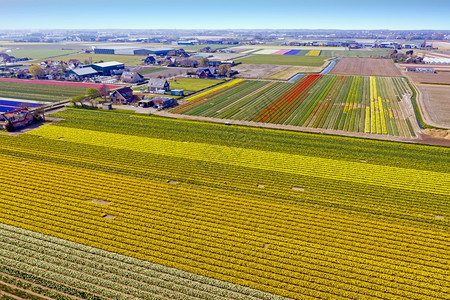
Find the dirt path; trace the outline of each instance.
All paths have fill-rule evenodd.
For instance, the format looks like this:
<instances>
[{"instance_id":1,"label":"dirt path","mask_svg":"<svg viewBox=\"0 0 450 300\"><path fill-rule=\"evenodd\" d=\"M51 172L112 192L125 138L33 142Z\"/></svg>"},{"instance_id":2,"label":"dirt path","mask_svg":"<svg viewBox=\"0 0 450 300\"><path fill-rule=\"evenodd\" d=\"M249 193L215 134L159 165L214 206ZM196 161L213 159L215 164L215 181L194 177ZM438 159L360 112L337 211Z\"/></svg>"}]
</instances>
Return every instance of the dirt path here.
<instances>
[{"instance_id":1,"label":"dirt path","mask_svg":"<svg viewBox=\"0 0 450 300\"><path fill-rule=\"evenodd\" d=\"M364 138L382 140L403 142L412 143L416 143L436 145L450 146L450 140L436 138L426 135L419 131L417 134L418 136L414 138L401 137L395 136L389 136L356 132L349 132L340 130L300 127L296 126L267 123L262 123L250 121L243 121L227 119L221 119L197 116L193 116L169 113L170 112L165 111L154 112L157 115L173 118L191 120L212 122L217 123L249 126L253 127L277 129L281 129L295 131L327 134L345 136Z\"/></svg>"}]
</instances>

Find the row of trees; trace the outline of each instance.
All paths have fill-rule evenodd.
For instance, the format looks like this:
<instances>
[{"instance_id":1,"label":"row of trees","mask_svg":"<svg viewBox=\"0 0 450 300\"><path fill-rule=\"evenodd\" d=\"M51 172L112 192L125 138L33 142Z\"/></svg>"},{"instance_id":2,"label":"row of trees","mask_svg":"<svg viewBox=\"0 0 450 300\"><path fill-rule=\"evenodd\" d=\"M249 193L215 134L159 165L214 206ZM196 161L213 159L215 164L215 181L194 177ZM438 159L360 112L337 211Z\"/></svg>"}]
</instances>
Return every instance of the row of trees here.
<instances>
[{"instance_id":1,"label":"row of trees","mask_svg":"<svg viewBox=\"0 0 450 300\"><path fill-rule=\"evenodd\" d=\"M100 100L106 101L106 97L108 93L106 86L103 86L99 88L88 88L85 95L79 95L73 96L70 100L70 102L75 106L76 106L80 103L80 107L85 107L85 102L90 103L91 107L95 107ZM103 99L99 98L103 96Z\"/></svg>"}]
</instances>

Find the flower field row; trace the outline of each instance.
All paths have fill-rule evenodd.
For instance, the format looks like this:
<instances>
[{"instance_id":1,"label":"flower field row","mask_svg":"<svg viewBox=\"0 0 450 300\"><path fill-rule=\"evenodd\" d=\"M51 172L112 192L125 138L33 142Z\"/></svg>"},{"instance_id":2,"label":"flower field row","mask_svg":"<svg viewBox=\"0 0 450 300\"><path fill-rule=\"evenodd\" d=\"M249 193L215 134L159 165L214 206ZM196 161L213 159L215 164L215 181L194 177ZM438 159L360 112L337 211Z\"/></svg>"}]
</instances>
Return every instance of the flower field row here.
<instances>
[{"instance_id":1,"label":"flower field row","mask_svg":"<svg viewBox=\"0 0 450 300\"><path fill-rule=\"evenodd\" d=\"M321 51L319 50L310 50L309 52L304 55L306 56L319 56Z\"/></svg>"},{"instance_id":2,"label":"flower field row","mask_svg":"<svg viewBox=\"0 0 450 300\"><path fill-rule=\"evenodd\" d=\"M449 259L448 248L450 244L448 199L449 191L448 149L421 145L409 145L214 124L96 111L71 110L54 115L66 119L57 125L48 125L17 137L1 136L0 162L5 169L14 171L1 179L0 222L8 225L0 225L0 274L81 298L120 298L221 299L273 299L276 295L299 299L331 298L434 299L444 298L449 291L449 282L445 272ZM259 93L269 86L253 84L246 87Z\"/></svg>"},{"instance_id":3,"label":"flower field row","mask_svg":"<svg viewBox=\"0 0 450 300\"><path fill-rule=\"evenodd\" d=\"M80 297L91 294L100 297L119 299L128 299L132 297L160 299L276 299L281 297L205 277L122 255L87 246L12 226L0 223L0 256L2 260L0 267L0 273L17 274L15 270L22 264L27 270L19 276L33 284L39 284L49 287L53 286L44 277L52 278L59 283L57 291L61 293ZM46 290L43 295L52 297L53 293ZM87 284L88 278L92 280L91 284ZM108 282L112 288L105 288ZM71 289L67 289L67 283L71 285ZM18 259L24 262L18 264Z\"/></svg>"},{"instance_id":4,"label":"flower field row","mask_svg":"<svg viewBox=\"0 0 450 300\"><path fill-rule=\"evenodd\" d=\"M215 92L220 90L224 88L230 87L243 81L242 79L235 79L220 85L216 87L214 87L203 92L199 93L187 98L186 100L189 101L195 100L196 99L201 98L207 95Z\"/></svg>"},{"instance_id":5,"label":"flower field row","mask_svg":"<svg viewBox=\"0 0 450 300\"><path fill-rule=\"evenodd\" d=\"M64 100L70 97L77 95L83 94L87 91L85 87L73 86L67 86L43 84L31 83L29 81L15 80L11 82L9 81L0 80L0 97L4 97L22 99L26 99L33 100L54 102Z\"/></svg>"},{"instance_id":6,"label":"flower field row","mask_svg":"<svg viewBox=\"0 0 450 300\"><path fill-rule=\"evenodd\" d=\"M265 84L261 86L252 85L261 89L253 93L249 92L236 94L234 90L230 90L226 93L205 98L200 102L185 107L181 106L173 110L173 112L194 115L299 126L306 127L369 133L375 134L410 137L416 135L408 117L409 113L407 110L409 98L411 93L404 79L392 77L319 75L307 75L295 84L279 83ZM215 105L223 98L227 99L227 105L219 107Z\"/></svg>"},{"instance_id":7,"label":"flower field row","mask_svg":"<svg viewBox=\"0 0 450 300\"><path fill-rule=\"evenodd\" d=\"M91 83L69 82L60 81L42 80L26 80L22 79L6 78L0 78L0 81L12 83L12 82L17 83L32 84L43 85L47 85L63 87L81 87L85 89L88 88L99 88L104 87L108 89L112 89L119 88L122 86L120 85L111 85L95 84Z\"/></svg>"}]
</instances>

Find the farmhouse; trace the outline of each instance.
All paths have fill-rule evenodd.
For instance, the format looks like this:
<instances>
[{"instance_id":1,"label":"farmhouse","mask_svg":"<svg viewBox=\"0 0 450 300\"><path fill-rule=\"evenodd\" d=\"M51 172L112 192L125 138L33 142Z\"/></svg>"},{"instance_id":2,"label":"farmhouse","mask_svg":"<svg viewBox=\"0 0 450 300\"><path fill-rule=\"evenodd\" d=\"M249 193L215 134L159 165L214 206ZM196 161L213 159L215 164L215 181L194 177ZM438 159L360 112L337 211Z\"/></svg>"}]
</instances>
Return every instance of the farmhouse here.
<instances>
[{"instance_id":1,"label":"farmhouse","mask_svg":"<svg viewBox=\"0 0 450 300\"><path fill-rule=\"evenodd\" d=\"M31 125L33 123L34 117L28 110L27 108L21 108L23 109L19 109L4 113L0 114L0 128L4 129L8 131L14 131L19 128L27 125Z\"/></svg>"},{"instance_id":2,"label":"farmhouse","mask_svg":"<svg viewBox=\"0 0 450 300\"><path fill-rule=\"evenodd\" d=\"M148 65L149 64L156 64L157 62L154 56L148 56L144 61L144 63Z\"/></svg>"},{"instance_id":3,"label":"farmhouse","mask_svg":"<svg viewBox=\"0 0 450 300\"><path fill-rule=\"evenodd\" d=\"M144 81L144 77L140 74L138 72L132 71L124 71L121 76L121 81L125 83L136 83Z\"/></svg>"},{"instance_id":4,"label":"farmhouse","mask_svg":"<svg viewBox=\"0 0 450 300\"><path fill-rule=\"evenodd\" d=\"M79 68L73 69L67 72L66 71L65 77L70 80L84 80L84 79L93 77L99 75L99 74L96 70L91 67L87 67L83 68Z\"/></svg>"},{"instance_id":5,"label":"farmhouse","mask_svg":"<svg viewBox=\"0 0 450 300\"><path fill-rule=\"evenodd\" d=\"M114 74L114 71L121 70L125 68L124 64L119 62L113 61L109 61L111 62L106 62L93 64L86 67L90 67L97 71L100 75L105 76L110 76Z\"/></svg>"},{"instance_id":6,"label":"farmhouse","mask_svg":"<svg viewBox=\"0 0 450 300\"><path fill-rule=\"evenodd\" d=\"M133 90L129 87L125 87L116 90L110 93L109 97L111 102L120 103L125 104L133 101Z\"/></svg>"},{"instance_id":7,"label":"farmhouse","mask_svg":"<svg viewBox=\"0 0 450 300\"><path fill-rule=\"evenodd\" d=\"M210 67L206 68L200 68L197 70L197 74L199 78L203 79L208 78L214 78L218 76L218 72L217 68L213 67Z\"/></svg>"},{"instance_id":8,"label":"farmhouse","mask_svg":"<svg viewBox=\"0 0 450 300\"><path fill-rule=\"evenodd\" d=\"M170 86L167 80L165 79L155 78L151 78L148 83L148 91L151 93L157 93L162 94L170 91Z\"/></svg>"}]
</instances>

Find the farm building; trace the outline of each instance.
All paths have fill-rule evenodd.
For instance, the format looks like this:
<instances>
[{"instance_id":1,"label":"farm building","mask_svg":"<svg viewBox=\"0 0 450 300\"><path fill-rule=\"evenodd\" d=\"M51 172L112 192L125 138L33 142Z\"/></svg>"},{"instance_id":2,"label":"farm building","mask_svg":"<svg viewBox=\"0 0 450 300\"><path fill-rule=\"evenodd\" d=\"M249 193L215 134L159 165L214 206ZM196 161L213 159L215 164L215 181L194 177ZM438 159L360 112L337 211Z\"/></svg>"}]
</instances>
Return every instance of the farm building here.
<instances>
[{"instance_id":1,"label":"farm building","mask_svg":"<svg viewBox=\"0 0 450 300\"><path fill-rule=\"evenodd\" d=\"M0 128L4 129L8 131L14 131L18 129L19 128L29 125L31 125L35 119L35 117L29 112L27 108L21 108L23 109L19 109L4 113L0 114Z\"/></svg>"},{"instance_id":2,"label":"farm building","mask_svg":"<svg viewBox=\"0 0 450 300\"><path fill-rule=\"evenodd\" d=\"M406 70L407 72L411 72L428 73L436 73L435 69L434 68L420 67L407 67Z\"/></svg>"},{"instance_id":3,"label":"farm building","mask_svg":"<svg viewBox=\"0 0 450 300\"><path fill-rule=\"evenodd\" d=\"M148 91L152 93L158 93L162 94L170 91L170 86L167 80L165 79L155 78L151 78L148 83Z\"/></svg>"},{"instance_id":4,"label":"farm building","mask_svg":"<svg viewBox=\"0 0 450 300\"><path fill-rule=\"evenodd\" d=\"M129 103L133 101L133 90L129 87L125 87L116 90L110 93L109 97L111 102L124 104Z\"/></svg>"},{"instance_id":5,"label":"farm building","mask_svg":"<svg viewBox=\"0 0 450 300\"><path fill-rule=\"evenodd\" d=\"M127 47L113 47L109 48L95 48L94 51L95 54L104 54L125 55L139 55L146 56L144 55L154 54L154 50L150 49L143 48Z\"/></svg>"},{"instance_id":6,"label":"farm building","mask_svg":"<svg viewBox=\"0 0 450 300\"><path fill-rule=\"evenodd\" d=\"M157 62L154 56L147 56L149 57L145 58L144 63L148 65L149 64L156 64Z\"/></svg>"},{"instance_id":7,"label":"farm building","mask_svg":"<svg viewBox=\"0 0 450 300\"><path fill-rule=\"evenodd\" d=\"M149 52L147 55L165 56L166 56L170 53L168 52L175 50L171 48L149 48L151 49L146 49L150 51Z\"/></svg>"},{"instance_id":8,"label":"farm building","mask_svg":"<svg viewBox=\"0 0 450 300\"><path fill-rule=\"evenodd\" d=\"M84 79L93 77L99 75L99 74L96 70L91 67L85 67L83 68L79 68L73 69L67 72L66 71L65 77L70 80L84 80Z\"/></svg>"},{"instance_id":9,"label":"farm building","mask_svg":"<svg viewBox=\"0 0 450 300\"><path fill-rule=\"evenodd\" d=\"M208 62L208 66L211 67L217 67L221 65L221 61L219 60L209 60Z\"/></svg>"},{"instance_id":10,"label":"farm building","mask_svg":"<svg viewBox=\"0 0 450 300\"><path fill-rule=\"evenodd\" d=\"M198 68L198 61L196 60L189 59L186 59L178 61L180 67Z\"/></svg>"},{"instance_id":11,"label":"farm building","mask_svg":"<svg viewBox=\"0 0 450 300\"><path fill-rule=\"evenodd\" d=\"M450 64L450 58L440 57L424 57L423 60L426 64Z\"/></svg>"},{"instance_id":12,"label":"farm building","mask_svg":"<svg viewBox=\"0 0 450 300\"><path fill-rule=\"evenodd\" d=\"M124 64L119 62L113 61L109 61L111 62L106 62L93 64L88 66L92 68L97 71L100 75L105 76L109 76L114 74L114 71L121 70L125 68Z\"/></svg>"},{"instance_id":13,"label":"farm building","mask_svg":"<svg viewBox=\"0 0 450 300\"><path fill-rule=\"evenodd\" d=\"M200 42L197 40L180 40L175 43L178 45L196 45Z\"/></svg>"},{"instance_id":14,"label":"farm building","mask_svg":"<svg viewBox=\"0 0 450 300\"><path fill-rule=\"evenodd\" d=\"M167 108L175 105L176 103L173 97L153 97L152 98L144 100L140 100L137 104L141 107L151 107L156 108L159 110Z\"/></svg>"},{"instance_id":15,"label":"farm building","mask_svg":"<svg viewBox=\"0 0 450 300\"><path fill-rule=\"evenodd\" d=\"M144 77L140 74L138 72L132 71L124 71L121 76L121 81L125 83L136 83L144 81Z\"/></svg>"},{"instance_id":16,"label":"farm building","mask_svg":"<svg viewBox=\"0 0 450 300\"><path fill-rule=\"evenodd\" d=\"M214 78L218 76L218 72L217 68L213 67L210 67L206 68L200 68L197 70L197 74L199 78L203 79L208 78Z\"/></svg>"}]
</instances>

